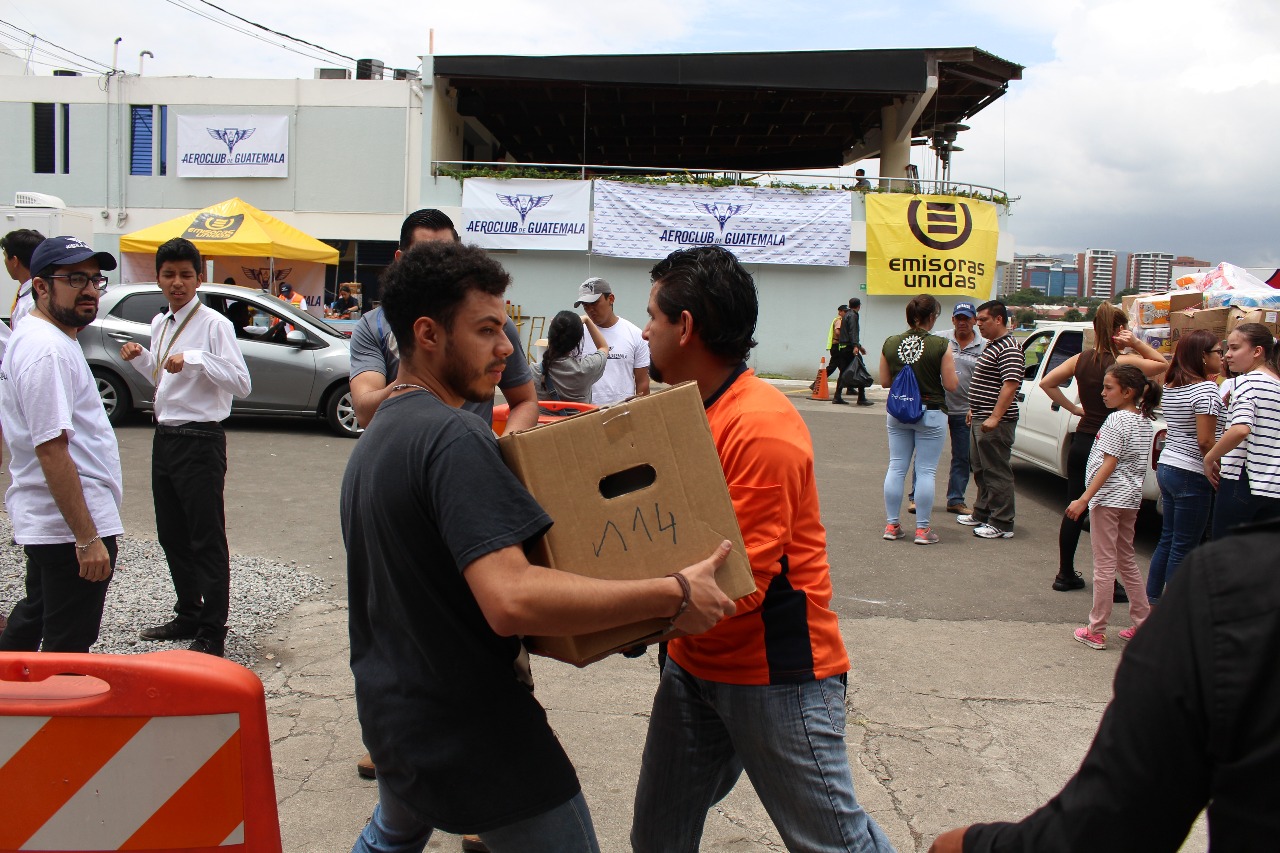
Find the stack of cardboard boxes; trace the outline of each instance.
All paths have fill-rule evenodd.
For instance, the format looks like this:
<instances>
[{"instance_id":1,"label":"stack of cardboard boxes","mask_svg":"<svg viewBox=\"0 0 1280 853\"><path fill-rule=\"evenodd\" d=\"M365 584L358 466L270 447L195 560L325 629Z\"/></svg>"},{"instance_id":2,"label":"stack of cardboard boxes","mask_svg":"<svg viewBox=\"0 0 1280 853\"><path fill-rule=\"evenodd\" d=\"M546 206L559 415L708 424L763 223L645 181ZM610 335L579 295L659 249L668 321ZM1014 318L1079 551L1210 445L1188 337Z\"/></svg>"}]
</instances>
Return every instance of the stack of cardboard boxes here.
<instances>
[{"instance_id":1,"label":"stack of cardboard boxes","mask_svg":"<svg viewBox=\"0 0 1280 853\"><path fill-rule=\"evenodd\" d=\"M1229 306L1205 307L1204 295L1198 291L1175 291L1170 293L1123 297L1122 304L1131 321L1134 332L1167 357L1171 357L1173 351L1182 335L1192 330L1201 329L1209 331L1219 340L1225 339L1231 330L1244 323L1260 323L1269 327L1274 335L1280 335L1280 313L1275 310L1258 309Z\"/></svg>"}]
</instances>

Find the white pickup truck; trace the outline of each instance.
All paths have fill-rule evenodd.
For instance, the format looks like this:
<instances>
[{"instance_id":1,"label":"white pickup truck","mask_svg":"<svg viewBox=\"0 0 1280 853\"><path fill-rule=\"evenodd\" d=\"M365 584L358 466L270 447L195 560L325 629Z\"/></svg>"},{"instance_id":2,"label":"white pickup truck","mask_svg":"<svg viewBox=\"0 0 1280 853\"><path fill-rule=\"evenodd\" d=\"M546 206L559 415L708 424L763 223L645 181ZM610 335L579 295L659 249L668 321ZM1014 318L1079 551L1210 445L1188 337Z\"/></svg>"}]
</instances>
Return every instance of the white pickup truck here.
<instances>
[{"instance_id":1,"label":"white pickup truck","mask_svg":"<svg viewBox=\"0 0 1280 853\"><path fill-rule=\"evenodd\" d=\"M1071 435L1080 419L1055 404L1039 386L1040 381L1050 371L1082 351L1084 331L1092 326L1088 323L1042 323L1022 341L1025 367L1024 378L1018 400L1020 415L1012 452L1014 457L1065 478L1067 474L1067 459ZM1156 465L1166 437L1165 423L1157 414L1151 459L1144 483L1143 500L1153 501L1159 510L1160 494L1156 479ZM1074 402L1079 401L1076 384L1073 378L1063 389L1065 396Z\"/></svg>"}]
</instances>

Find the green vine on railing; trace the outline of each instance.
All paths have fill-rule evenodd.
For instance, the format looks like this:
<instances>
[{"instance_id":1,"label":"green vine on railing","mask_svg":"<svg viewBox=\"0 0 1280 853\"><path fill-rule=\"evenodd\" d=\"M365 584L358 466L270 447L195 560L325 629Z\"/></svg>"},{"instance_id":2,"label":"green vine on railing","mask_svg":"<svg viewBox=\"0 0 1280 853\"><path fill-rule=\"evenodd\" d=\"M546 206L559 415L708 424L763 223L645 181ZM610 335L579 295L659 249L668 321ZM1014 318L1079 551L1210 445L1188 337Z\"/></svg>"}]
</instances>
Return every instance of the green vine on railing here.
<instances>
[{"instance_id":1,"label":"green vine on railing","mask_svg":"<svg viewBox=\"0 0 1280 853\"><path fill-rule=\"evenodd\" d=\"M714 187L762 187L757 179L728 177L722 174L700 173L672 173L655 175L613 174L597 169L587 169L585 175L580 171L569 171L547 167L513 166L504 166L455 169L441 166L436 169L437 176L457 179L460 183L468 178L580 180L603 179L624 183L646 185L681 185ZM925 194L905 183L895 182L886 187L876 185L860 188L854 185L832 183L824 185L806 184L773 180L763 186L773 189L792 189L803 193L822 190L870 193ZM934 189L933 194L987 201L1007 207L1010 203L1007 195L955 188L948 191Z\"/></svg>"}]
</instances>

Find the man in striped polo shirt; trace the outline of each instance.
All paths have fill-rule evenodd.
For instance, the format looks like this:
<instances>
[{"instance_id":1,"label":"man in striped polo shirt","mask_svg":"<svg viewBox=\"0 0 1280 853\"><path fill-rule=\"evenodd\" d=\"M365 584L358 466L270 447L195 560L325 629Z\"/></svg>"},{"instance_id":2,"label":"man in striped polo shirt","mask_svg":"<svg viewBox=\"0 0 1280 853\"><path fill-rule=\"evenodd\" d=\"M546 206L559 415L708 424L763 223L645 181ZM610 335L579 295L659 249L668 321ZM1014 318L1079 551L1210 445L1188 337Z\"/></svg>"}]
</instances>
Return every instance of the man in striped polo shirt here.
<instances>
[{"instance_id":1,"label":"man in striped polo shirt","mask_svg":"<svg viewBox=\"0 0 1280 853\"><path fill-rule=\"evenodd\" d=\"M976 321L981 335L988 343L974 367L969 389L970 456L974 478L978 491L972 513L957 516L958 523L972 527L976 536L988 539L1013 538L1015 499L1015 490L1011 454L1019 413L1016 397L1024 377L1024 361L1021 347L1008 331L1008 309L1001 301L991 300L978 307Z\"/></svg>"}]
</instances>

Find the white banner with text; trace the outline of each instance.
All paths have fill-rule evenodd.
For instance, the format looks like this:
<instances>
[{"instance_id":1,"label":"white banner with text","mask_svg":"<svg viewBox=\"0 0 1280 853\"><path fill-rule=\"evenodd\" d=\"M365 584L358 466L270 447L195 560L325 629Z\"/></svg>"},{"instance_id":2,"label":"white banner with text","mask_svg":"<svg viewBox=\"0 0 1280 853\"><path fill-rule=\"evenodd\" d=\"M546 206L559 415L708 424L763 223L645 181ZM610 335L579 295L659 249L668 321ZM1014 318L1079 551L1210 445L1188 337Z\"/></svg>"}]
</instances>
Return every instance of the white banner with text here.
<instances>
[{"instance_id":1,"label":"white banner with text","mask_svg":"<svg viewBox=\"0 0 1280 853\"><path fill-rule=\"evenodd\" d=\"M627 258L662 259L674 250L703 245L718 245L728 249L743 263L849 266L850 253L851 205L849 192L739 186L644 185L598 180L595 187L592 251L596 254Z\"/></svg>"},{"instance_id":2,"label":"white banner with text","mask_svg":"<svg viewBox=\"0 0 1280 853\"><path fill-rule=\"evenodd\" d=\"M559 180L468 178L463 183L463 215L458 230L464 242L488 249L587 250L591 187L590 181Z\"/></svg>"},{"instance_id":3,"label":"white banner with text","mask_svg":"<svg viewBox=\"0 0 1280 853\"><path fill-rule=\"evenodd\" d=\"M262 177L288 177L289 115L243 115L177 115L177 177L231 178Z\"/></svg>"}]
</instances>

